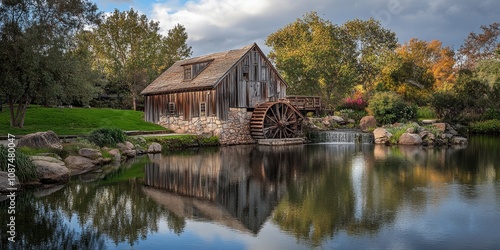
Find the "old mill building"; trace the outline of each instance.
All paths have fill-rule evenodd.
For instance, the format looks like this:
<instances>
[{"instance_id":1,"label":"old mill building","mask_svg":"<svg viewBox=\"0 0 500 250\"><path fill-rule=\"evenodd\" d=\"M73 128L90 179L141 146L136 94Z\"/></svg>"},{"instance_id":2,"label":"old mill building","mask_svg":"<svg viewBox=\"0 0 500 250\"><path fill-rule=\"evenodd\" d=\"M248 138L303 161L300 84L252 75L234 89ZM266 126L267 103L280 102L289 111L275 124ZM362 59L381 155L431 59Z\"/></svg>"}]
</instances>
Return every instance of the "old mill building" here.
<instances>
[{"instance_id":1,"label":"old mill building","mask_svg":"<svg viewBox=\"0 0 500 250\"><path fill-rule=\"evenodd\" d=\"M231 144L252 143L259 138L275 138L294 137L299 133L302 116L289 102L282 101L286 96L286 90L288 86L258 46L255 43L242 48L178 61L163 73L141 92L145 99L145 120L150 122L157 123L178 133L206 134L218 136L221 144Z\"/></svg>"}]
</instances>

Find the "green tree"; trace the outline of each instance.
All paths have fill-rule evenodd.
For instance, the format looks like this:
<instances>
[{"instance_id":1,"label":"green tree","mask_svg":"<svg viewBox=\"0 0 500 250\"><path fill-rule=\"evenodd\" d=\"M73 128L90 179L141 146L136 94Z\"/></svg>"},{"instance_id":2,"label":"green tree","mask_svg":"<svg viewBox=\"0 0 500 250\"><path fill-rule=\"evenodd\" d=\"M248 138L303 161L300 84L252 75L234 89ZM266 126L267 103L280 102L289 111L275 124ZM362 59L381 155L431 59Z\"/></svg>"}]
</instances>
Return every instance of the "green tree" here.
<instances>
[{"instance_id":1,"label":"green tree","mask_svg":"<svg viewBox=\"0 0 500 250\"><path fill-rule=\"evenodd\" d=\"M343 28L347 30L348 33L357 45L358 58L359 82L362 83L364 88L368 90L372 89L381 72L386 60L385 61L387 53L392 53L397 46L397 39L395 33L382 27L379 21L372 18L368 20L355 19L344 23Z\"/></svg>"},{"instance_id":2,"label":"green tree","mask_svg":"<svg viewBox=\"0 0 500 250\"><path fill-rule=\"evenodd\" d=\"M318 17L317 13L313 12L304 15L303 19L298 19L268 36L266 43L272 49L269 56L285 79L290 84L289 93L308 95L321 95L325 103L331 106L335 99L347 92L354 84L357 78L356 59L356 45L347 32L342 28Z\"/></svg>"},{"instance_id":3,"label":"green tree","mask_svg":"<svg viewBox=\"0 0 500 250\"><path fill-rule=\"evenodd\" d=\"M77 32L98 19L97 8L95 4L86 0L59 1L27 0L17 0L15 1L1 1L0 9L0 89L6 102L9 106L11 126L23 127L27 106L34 101L47 104L76 100L85 101L82 95L89 92L80 91L84 89L91 89L90 77L86 75L89 71L81 68L84 64L70 53L74 44L72 39ZM80 89L79 94L68 90Z\"/></svg>"},{"instance_id":4,"label":"green tree","mask_svg":"<svg viewBox=\"0 0 500 250\"><path fill-rule=\"evenodd\" d=\"M191 56L191 47L186 46L187 35L183 27L178 25L168 32L169 37L165 37L159 33L159 22L149 21L146 16L132 10L122 12L116 10L91 31L80 34L81 45L87 48L93 56L93 64L95 69L101 70L109 82L111 88L116 90L125 92L130 98L133 109L136 109L138 94L142 89L175 61Z\"/></svg>"}]
</instances>

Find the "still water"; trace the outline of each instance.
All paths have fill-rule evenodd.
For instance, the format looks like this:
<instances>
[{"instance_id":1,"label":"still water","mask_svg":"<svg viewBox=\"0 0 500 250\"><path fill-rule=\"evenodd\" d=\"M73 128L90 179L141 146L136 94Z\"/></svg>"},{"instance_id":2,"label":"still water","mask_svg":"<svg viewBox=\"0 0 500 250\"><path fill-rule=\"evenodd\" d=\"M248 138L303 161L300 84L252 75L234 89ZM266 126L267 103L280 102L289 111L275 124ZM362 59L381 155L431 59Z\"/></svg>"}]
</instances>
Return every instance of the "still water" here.
<instances>
[{"instance_id":1,"label":"still water","mask_svg":"<svg viewBox=\"0 0 500 250\"><path fill-rule=\"evenodd\" d=\"M500 249L500 138L474 137L466 148L385 147L368 144L317 144L277 147L251 145L189 150L167 155L154 155L138 158L119 167L80 177L66 185L43 191L29 192L17 197L16 214L16 244L7 244L6 226L1 228L1 249L260 249ZM0 204L0 221L7 222L7 203L3 200Z\"/></svg>"}]
</instances>

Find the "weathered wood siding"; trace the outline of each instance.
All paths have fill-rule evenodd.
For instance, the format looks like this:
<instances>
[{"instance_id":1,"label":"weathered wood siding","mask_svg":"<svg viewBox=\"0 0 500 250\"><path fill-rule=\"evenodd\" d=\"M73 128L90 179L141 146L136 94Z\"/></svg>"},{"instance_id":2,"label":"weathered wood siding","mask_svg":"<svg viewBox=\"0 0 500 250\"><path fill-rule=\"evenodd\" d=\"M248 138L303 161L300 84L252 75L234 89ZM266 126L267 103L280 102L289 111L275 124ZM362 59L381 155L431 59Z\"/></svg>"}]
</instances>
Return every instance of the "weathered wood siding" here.
<instances>
[{"instance_id":1,"label":"weathered wood siding","mask_svg":"<svg viewBox=\"0 0 500 250\"><path fill-rule=\"evenodd\" d=\"M215 90L196 91L151 95L146 96L145 103L145 120L155 123L159 121L160 116L182 116L187 120L200 115L200 103L205 102L206 104L207 115L214 115L218 117L222 120L228 120L229 108L255 108L258 104L285 98L286 94L286 86L272 66L262 53L256 47L244 55L222 78L215 87ZM169 103L175 103L176 112L171 114L169 110Z\"/></svg>"},{"instance_id":2,"label":"weathered wood siding","mask_svg":"<svg viewBox=\"0 0 500 250\"><path fill-rule=\"evenodd\" d=\"M215 92L214 90L206 90L204 91L198 91L174 93L165 94L149 95L145 96L145 120L151 122L157 123L161 116L182 116L186 119L200 116L200 103L206 103L206 116L213 116L218 115L216 111ZM174 105L173 113L169 108L172 102Z\"/></svg>"},{"instance_id":3,"label":"weathered wood siding","mask_svg":"<svg viewBox=\"0 0 500 250\"><path fill-rule=\"evenodd\" d=\"M253 108L260 103L282 99L286 97L286 86L263 55L259 51L255 49L246 54L237 65L234 66L216 87L217 102L218 104L217 108L222 114L221 119L226 120L226 115L229 108Z\"/></svg>"}]
</instances>

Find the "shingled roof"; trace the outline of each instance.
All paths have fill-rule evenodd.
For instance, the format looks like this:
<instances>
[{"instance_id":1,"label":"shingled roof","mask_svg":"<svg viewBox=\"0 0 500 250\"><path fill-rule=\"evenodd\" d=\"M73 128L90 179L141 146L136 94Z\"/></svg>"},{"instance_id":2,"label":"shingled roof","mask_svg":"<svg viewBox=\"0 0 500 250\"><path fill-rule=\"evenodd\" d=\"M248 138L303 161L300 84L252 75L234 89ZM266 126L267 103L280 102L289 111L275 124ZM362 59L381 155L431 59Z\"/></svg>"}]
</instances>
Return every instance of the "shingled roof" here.
<instances>
[{"instance_id":1,"label":"shingled roof","mask_svg":"<svg viewBox=\"0 0 500 250\"><path fill-rule=\"evenodd\" d=\"M178 61L169 68L157 78L140 93L143 95L163 93L188 91L193 90L212 89L217 85L230 70L233 66L237 64L242 57L255 46L258 46L255 43L239 49L202 56ZM190 80L184 80L184 66L203 62L209 62L208 66L192 79Z\"/></svg>"}]
</instances>

